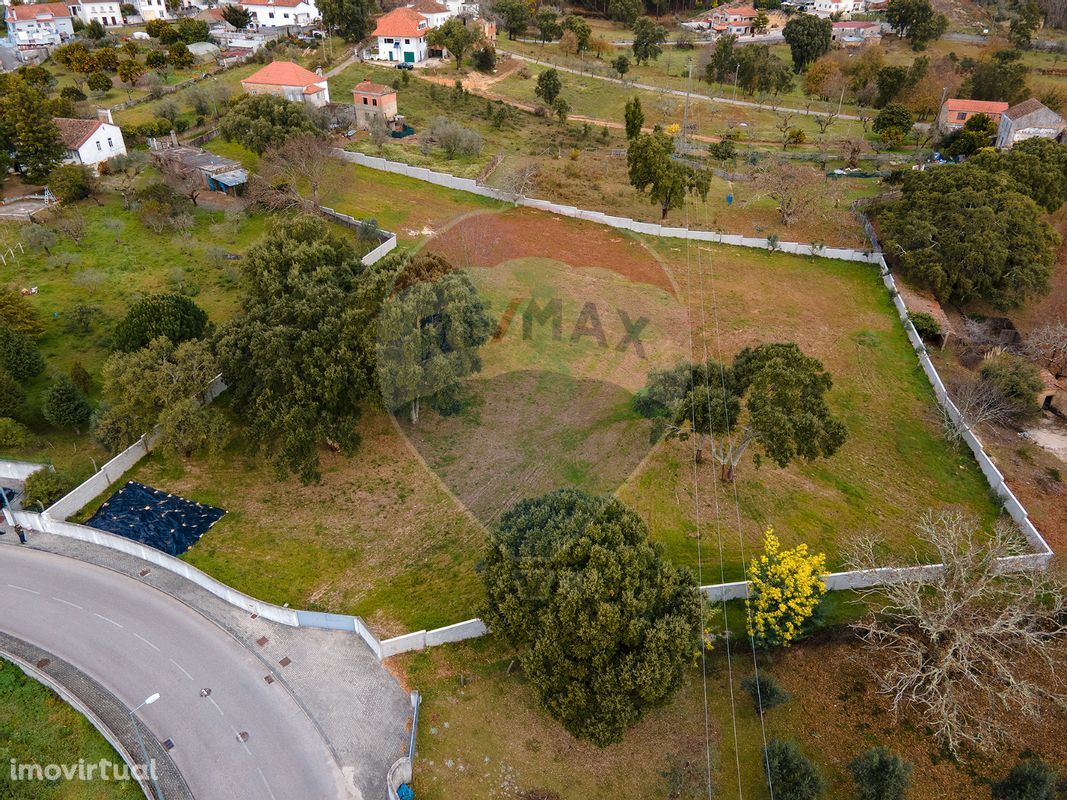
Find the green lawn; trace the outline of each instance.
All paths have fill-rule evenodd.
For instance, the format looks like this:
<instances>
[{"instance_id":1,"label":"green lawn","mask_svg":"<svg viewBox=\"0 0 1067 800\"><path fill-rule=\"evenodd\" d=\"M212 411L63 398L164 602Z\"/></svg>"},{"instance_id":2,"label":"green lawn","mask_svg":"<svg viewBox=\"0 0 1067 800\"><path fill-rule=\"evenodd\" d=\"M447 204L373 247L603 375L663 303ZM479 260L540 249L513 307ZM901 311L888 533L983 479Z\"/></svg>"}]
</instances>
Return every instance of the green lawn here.
<instances>
[{"instance_id":1,"label":"green lawn","mask_svg":"<svg viewBox=\"0 0 1067 800\"><path fill-rule=\"evenodd\" d=\"M91 724L50 690L27 676L14 664L0 660L0 760L3 764L3 776L0 780L0 793L11 800L126 800L144 797L135 781L112 782L68 780L21 783L7 780L10 762L41 764L76 764L81 760L93 764L105 759L115 764L121 764L121 758Z\"/></svg>"}]
</instances>

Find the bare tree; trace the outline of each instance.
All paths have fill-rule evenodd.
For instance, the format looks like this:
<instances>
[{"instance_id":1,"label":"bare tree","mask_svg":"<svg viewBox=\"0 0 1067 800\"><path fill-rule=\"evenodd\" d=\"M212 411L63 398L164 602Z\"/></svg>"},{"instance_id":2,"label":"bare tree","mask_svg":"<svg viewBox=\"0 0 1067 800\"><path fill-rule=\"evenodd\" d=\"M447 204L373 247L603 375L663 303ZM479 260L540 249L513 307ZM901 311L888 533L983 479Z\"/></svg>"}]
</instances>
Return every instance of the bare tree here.
<instances>
[{"instance_id":1,"label":"bare tree","mask_svg":"<svg viewBox=\"0 0 1067 800\"><path fill-rule=\"evenodd\" d=\"M839 143L847 167L854 170L858 165L859 156L867 149L866 141L858 137L849 137L841 140Z\"/></svg>"},{"instance_id":2,"label":"bare tree","mask_svg":"<svg viewBox=\"0 0 1067 800\"><path fill-rule=\"evenodd\" d=\"M118 191L123 196L124 210L129 210L131 206L130 202L137 177L142 173L147 166L149 161L147 154L140 150L131 150L126 154L115 156L107 161L107 173L113 177L113 181Z\"/></svg>"},{"instance_id":3,"label":"bare tree","mask_svg":"<svg viewBox=\"0 0 1067 800\"><path fill-rule=\"evenodd\" d=\"M1019 533L1009 525L999 524L991 534L982 531L976 521L956 512L930 513L924 516L916 528L921 548L933 551L942 568L914 567L885 570L887 583L858 590L874 611L854 626L868 647L879 656L867 660L880 691L890 698L894 712L916 714L954 754L964 747L990 747L1001 735L1004 714L1020 712L1029 718L1037 718L1046 702L1067 707L1064 695L1056 691L1055 670L1064 664L1064 648L1059 646L1067 632L1067 603L1062 586L1054 582L1043 569L1018 560L1002 561L1019 554ZM879 567L876 543L868 540L855 547L849 559L851 568L865 570Z\"/></svg>"},{"instance_id":4,"label":"bare tree","mask_svg":"<svg viewBox=\"0 0 1067 800\"><path fill-rule=\"evenodd\" d=\"M1005 396L1003 392L991 382L976 378L966 378L950 383L947 388L948 393L960 415L958 419L953 418L944 406L938 404L939 415L946 438L955 445L961 441L965 433L973 431L986 424L1002 425L1010 421L1017 410L1017 404Z\"/></svg>"},{"instance_id":5,"label":"bare tree","mask_svg":"<svg viewBox=\"0 0 1067 800\"><path fill-rule=\"evenodd\" d=\"M272 208L298 207L313 212L319 212L323 196L338 187L339 175L338 164L332 153L332 145L323 137L313 134L302 134L291 138L266 152L260 161L259 173L252 186L253 196L259 202Z\"/></svg>"},{"instance_id":6,"label":"bare tree","mask_svg":"<svg viewBox=\"0 0 1067 800\"><path fill-rule=\"evenodd\" d=\"M501 181L501 189L517 199L525 197L538 173L538 165L533 162L524 162L503 174Z\"/></svg>"},{"instance_id":7,"label":"bare tree","mask_svg":"<svg viewBox=\"0 0 1067 800\"><path fill-rule=\"evenodd\" d=\"M766 163L756 170L752 186L757 194L747 200L749 204L767 196L777 202L780 222L787 227L802 217L817 214L824 205L825 198L834 192L834 187L828 184L824 177L811 167L788 162Z\"/></svg>"},{"instance_id":8,"label":"bare tree","mask_svg":"<svg viewBox=\"0 0 1067 800\"><path fill-rule=\"evenodd\" d=\"M64 211L56 214L52 221L52 227L61 234L69 238L77 244L80 243L86 232L86 222L84 216L80 213L73 209L68 209Z\"/></svg>"},{"instance_id":9,"label":"bare tree","mask_svg":"<svg viewBox=\"0 0 1067 800\"><path fill-rule=\"evenodd\" d=\"M830 110L824 115L816 115L813 117L815 122L819 129L821 135L825 135L838 116L837 112Z\"/></svg>"},{"instance_id":10,"label":"bare tree","mask_svg":"<svg viewBox=\"0 0 1067 800\"><path fill-rule=\"evenodd\" d=\"M791 121L794 115L793 113L783 113L778 115L778 119L774 127L782 134L782 145L784 150L788 142L789 133L791 129Z\"/></svg>"},{"instance_id":11,"label":"bare tree","mask_svg":"<svg viewBox=\"0 0 1067 800\"><path fill-rule=\"evenodd\" d=\"M184 162L175 154L168 151L161 151L158 157L158 166L169 184L190 199L195 207L197 204L197 197L207 188L204 175L198 167Z\"/></svg>"},{"instance_id":12,"label":"bare tree","mask_svg":"<svg viewBox=\"0 0 1067 800\"><path fill-rule=\"evenodd\" d=\"M1058 378L1067 373L1067 324L1062 319L1048 322L1032 331L1026 338L1024 348L1026 355L1052 373Z\"/></svg>"}]
</instances>

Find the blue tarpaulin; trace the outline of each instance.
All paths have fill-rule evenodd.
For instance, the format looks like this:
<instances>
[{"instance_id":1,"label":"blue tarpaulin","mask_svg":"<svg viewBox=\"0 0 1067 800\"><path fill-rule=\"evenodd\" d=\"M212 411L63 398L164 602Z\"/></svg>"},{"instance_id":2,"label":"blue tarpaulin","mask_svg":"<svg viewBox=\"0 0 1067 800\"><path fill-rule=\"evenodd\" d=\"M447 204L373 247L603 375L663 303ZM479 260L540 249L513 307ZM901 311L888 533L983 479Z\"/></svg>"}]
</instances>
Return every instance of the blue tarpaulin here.
<instances>
[{"instance_id":1,"label":"blue tarpaulin","mask_svg":"<svg viewBox=\"0 0 1067 800\"><path fill-rule=\"evenodd\" d=\"M195 502L131 481L111 496L88 521L88 525L150 546L174 556L184 553L225 514L224 510Z\"/></svg>"}]
</instances>

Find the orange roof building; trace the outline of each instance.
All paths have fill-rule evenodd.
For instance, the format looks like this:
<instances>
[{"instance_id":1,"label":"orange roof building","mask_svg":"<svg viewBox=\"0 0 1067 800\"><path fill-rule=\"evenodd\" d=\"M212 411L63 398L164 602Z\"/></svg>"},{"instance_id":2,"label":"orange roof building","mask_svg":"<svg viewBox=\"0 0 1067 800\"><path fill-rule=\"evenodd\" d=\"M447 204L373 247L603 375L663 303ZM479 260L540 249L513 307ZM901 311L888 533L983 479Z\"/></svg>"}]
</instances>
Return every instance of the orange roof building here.
<instances>
[{"instance_id":1,"label":"orange roof building","mask_svg":"<svg viewBox=\"0 0 1067 800\"><path fill-rule=\"evenodd\" d=\"M355 111L356 127L362 129L369 129L372 120L377 117L389 122L398 115L397 91L389 86L365 80L353 87L353 100Z\"/></svg>"},{"instance_id":2,"label":"orange roof building","mask_svg":"<svg viewBox=\"0 0 1067 800\"><path fill-rule=\"evenodd\" d=\"M938 129L944 134L961 128L972 117L978 114L983 114L990 118L995 126L999 125L1000 115L1008 109L1008 103L997 101L983 101L966 99L950 98L945 101L938 115Z\"/></svg>"},{"instance_id":3,"label":"orange roof building","mask_svg":"<svg viewBox=\"0 0 1067 800\"><path fill-rule=\"evenodd\" d=\"M330 102L327 80L322 76L312 72L292 62L284 61L275 61L241 81L244 92L248 94L272 94L294 102L300 102L317 107L325 105Z\"/></svg>"}]
</instances>

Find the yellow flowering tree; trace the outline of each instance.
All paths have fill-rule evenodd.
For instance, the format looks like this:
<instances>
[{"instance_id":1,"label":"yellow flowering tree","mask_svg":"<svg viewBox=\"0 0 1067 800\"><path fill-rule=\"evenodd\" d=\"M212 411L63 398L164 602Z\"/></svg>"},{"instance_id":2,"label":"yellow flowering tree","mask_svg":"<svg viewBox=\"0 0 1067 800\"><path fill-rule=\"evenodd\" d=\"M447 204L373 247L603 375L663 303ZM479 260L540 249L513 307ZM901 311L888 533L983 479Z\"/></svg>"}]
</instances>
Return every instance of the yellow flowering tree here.
<instances>
[{"instance_id":1,"label":"yellow flowering tree","mask_svg":"<svg viewBox=\"0 0 1067 800\"><path fill-rule=\"evenodd\" d=\"M821 577L826 568L825 554L811 554L804 543L783 551L779 540L769 528L765 534L763 554L750 560L748 577L752 585L747 607L748 629L756 644L761 647L788 646L800 636L805 622L810 619L826 589Z\"/></svg>"}]
</instances>

